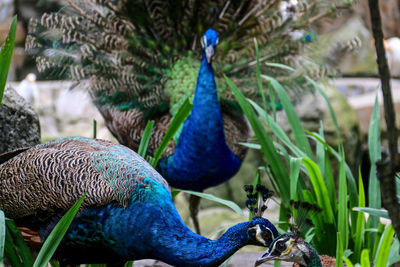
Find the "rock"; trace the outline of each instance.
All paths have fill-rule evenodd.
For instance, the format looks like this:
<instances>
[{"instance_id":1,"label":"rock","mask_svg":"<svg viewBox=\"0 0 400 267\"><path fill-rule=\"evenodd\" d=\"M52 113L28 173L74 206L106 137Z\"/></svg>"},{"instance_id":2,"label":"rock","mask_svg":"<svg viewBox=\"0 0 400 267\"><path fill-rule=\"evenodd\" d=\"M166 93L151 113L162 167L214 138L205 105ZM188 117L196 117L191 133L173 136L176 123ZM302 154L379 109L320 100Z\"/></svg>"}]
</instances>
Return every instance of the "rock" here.
<instances>
[{"instance_id":1,"label":"rock","mask_svg":"<svg viewBox=\"0 0 400 267\"><path fill-rule=\"evenodd\" d=\"M40 143L41 139L40 134L40 125L38 116L32 108L15 90L9 87L5 90L2 103L0 107L0 154L21 147L33 146Z\"/></svg>"}]
</instances>

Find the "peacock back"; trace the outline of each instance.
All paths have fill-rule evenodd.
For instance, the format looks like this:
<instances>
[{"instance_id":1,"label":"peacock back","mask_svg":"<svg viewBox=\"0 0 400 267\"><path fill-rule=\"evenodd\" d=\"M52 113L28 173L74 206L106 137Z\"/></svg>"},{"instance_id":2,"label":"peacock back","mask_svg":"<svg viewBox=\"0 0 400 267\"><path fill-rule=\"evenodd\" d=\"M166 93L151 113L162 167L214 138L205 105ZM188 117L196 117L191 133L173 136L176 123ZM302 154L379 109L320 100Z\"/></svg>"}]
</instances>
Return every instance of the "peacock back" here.
<instances>
[{"instance_id":1,"label":"peacock back","mask_svg":"<svg viewBox=\"0 0 400 267\"><path fill-rule=\"evenodd\" d=\"M160 195L158 191L152 189L156 187L169 195L166 182L146 161L131 150L123 146L108 141L78 137L70 137L49 142L32 147L0 155L0 207L9 218L22 218L28 216L37 215L38 219L43 221L58 213L69 209L82 195L86 194L82 207L93 207L104 206L114 202L126 207L131 201L156 202Z\"/></svg>"}]
</instances>

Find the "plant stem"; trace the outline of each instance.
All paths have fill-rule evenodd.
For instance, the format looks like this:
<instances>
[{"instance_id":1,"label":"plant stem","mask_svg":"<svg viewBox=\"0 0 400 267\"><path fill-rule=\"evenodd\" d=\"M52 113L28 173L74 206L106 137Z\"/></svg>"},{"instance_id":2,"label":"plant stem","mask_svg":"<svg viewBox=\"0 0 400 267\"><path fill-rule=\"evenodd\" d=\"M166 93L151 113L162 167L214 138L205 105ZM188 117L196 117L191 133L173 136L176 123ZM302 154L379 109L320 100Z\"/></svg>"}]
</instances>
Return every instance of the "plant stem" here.
<instances>
[{"instance_id":1,"label":"plant stem","mask_svg":"<svg viewBox=\"0 0 400 267\"><path fill-rule=\"evenodd\" d=\"M395 123L396 120L393 103L390 85L390 74L385 54L383 42L383 36L381 20L379 8L379 0L369 0L369 7L371 18L372 31L374 38L377 57L378 70L380 75L384 106L384 112L387 129L389 151L390 159L377 163L378 173L380 180L382 196L382 201L384 206L388 211L394 227L398 236L400 233L400 206L397 200L395 181L394 179L396 171L400 170L399 165L397 147L397 131Z\"/></svg>"}]
</instances>

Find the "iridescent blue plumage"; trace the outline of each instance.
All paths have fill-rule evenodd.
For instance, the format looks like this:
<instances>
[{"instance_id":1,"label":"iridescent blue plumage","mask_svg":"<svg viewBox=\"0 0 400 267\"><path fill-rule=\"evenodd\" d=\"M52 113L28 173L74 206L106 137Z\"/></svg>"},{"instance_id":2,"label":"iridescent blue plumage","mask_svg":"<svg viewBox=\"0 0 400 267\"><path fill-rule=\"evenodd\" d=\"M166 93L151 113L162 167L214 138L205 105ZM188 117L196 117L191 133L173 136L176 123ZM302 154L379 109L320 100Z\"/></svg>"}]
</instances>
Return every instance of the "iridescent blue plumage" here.
<instances>
[{"instance_id":1,"label":"iridescent blue plumage","mask_svg":"<svg viewBox=\"0 0 400 267\"><path fill-rule=\"evenodd\" d=\"M230 178L237 172L241 165L241 161L230 149L226 143L223 123L212 65L212 61L218 40L218 33L210 28L206 32L201 41L203 48L203 52L200 70L198 76L192 111L189 117L185 122L174 153L169 157L162 160L159 165L160 172L168 181L173 186L179 188L201 191L207 188L224 182Z\"/></svg>"},{"instance_id":2,"label":"iridescent blue plumage","mask_svg":"<svg viewBox=\"0 0 400 267\"><path fill-rule=\"evenodd\" d=\"M45 239L62 214L85 192L86 196L81 209L71 225L56 254L62 262L75 264L82 263L123 263L128 260L149 258L158 259L175 266L217 266L244 245L250 244L268 246L278 234L276 229L267 219L259 218L233 226L219 240L210 240L194 233L184 224L175 208L166 182L145 160L128 148L107 141L76 137L57 140L6 155L0 155L0 207L5 213L7 217L15 219L19 225L39 228L40 236Z\"/></svg>"}]
</instances>

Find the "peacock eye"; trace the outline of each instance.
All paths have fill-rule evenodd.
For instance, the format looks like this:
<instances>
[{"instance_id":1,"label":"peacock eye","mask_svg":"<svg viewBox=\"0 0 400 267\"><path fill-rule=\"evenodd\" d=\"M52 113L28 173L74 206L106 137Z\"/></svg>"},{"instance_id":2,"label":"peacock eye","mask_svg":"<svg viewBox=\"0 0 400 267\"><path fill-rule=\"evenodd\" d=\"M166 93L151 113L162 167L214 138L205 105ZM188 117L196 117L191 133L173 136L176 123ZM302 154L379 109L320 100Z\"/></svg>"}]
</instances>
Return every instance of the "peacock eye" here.
<instances>
[{"instance_id":1,"label":"peacock eye","mask_svg":"<svg viewBox=\"0 0 400 267\"><path fill-rule=\"evenodd\" d=\"M276 249L281 252L285 251L286 249L286 243L284 242L278 242L276 245Z\"/></svg>"},{"instance_id":2,"label":"peacock eye","mask_svg":"<svg viewBox=\"0 0 400 267\"><path fill-rule=\"evenodd\" d=\"M253 238L257 237L256 236L256 229L252 228L248 229L248 235Z\"/></svg>"},{"instance_id":3,"label":"peacock eye","mask_svg":"<svg viewBox=\"0 0 400 267\"><path fill-rule=\"evenodd\" d=\"M270 231L268 230L266 230L261 233L261 237L265 240L271 239L272 237L272 235Z\"/></svg>"}]
</instances>

